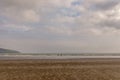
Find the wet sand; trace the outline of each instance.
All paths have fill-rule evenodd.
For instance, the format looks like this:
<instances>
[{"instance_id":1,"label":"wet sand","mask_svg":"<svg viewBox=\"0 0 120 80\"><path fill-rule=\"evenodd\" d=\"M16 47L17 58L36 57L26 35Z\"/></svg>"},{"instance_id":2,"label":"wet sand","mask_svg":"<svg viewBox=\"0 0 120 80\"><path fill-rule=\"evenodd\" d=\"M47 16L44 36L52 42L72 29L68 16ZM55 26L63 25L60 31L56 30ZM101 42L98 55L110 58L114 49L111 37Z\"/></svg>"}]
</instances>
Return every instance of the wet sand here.
<instances>
[{"instance_id":1,"label":"wet sand","mask_svg":"<svg viewBox=\"0 0 120 80\"><path fill-rule=\"evenodd\" d=\"M0 60L0 80L120 80L120 59L104 59L100 58L98 59L63 59L61 60L57 59L45 59L47 60L41 59L42 60L38 59L34 60L30 59L24 60Z\"/></svg>"}]
</instances>

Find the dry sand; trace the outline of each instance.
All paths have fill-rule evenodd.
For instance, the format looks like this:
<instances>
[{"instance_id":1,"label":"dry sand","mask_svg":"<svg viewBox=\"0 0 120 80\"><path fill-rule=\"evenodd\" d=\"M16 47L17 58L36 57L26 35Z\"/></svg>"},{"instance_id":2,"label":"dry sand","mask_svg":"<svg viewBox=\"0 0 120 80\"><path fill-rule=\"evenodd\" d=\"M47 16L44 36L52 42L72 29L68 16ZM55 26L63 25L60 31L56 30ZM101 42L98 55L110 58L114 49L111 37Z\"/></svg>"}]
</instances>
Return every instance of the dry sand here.
<instances>
[{"instance_id":1,"label":"dry sand","mask_svg":"<svg viewBox=\"0 0 120 80\"><path fill-rule=\"evenodd\" d=\"M77 60L73 59L75 60L0 60L0 80L120 80L120 59L75 59Z\"/></svg>"}]
</instances>

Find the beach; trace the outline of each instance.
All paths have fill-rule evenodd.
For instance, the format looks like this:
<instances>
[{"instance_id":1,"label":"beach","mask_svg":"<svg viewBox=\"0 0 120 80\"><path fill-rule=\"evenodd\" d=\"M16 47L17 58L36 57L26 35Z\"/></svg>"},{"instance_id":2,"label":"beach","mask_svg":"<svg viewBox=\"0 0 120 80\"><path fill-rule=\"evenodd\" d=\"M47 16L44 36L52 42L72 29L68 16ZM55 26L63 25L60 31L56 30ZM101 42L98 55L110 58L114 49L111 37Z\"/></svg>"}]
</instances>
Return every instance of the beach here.
<instances>
[{"instance_id":1,"label":"beach","mask_svg":"<svg viewBox=\"0 0 120 80\"><path fill-rule=\"evenodd\" d=\"M117 59L115 58L111 59L113 58L108 59L106 58L101 59L103 58L92 59L87 58L83 59L38 59L14 60L0 60L0 80L119 80L120 78L120 60L118 57Z\"/></svg>"}]
</instances>

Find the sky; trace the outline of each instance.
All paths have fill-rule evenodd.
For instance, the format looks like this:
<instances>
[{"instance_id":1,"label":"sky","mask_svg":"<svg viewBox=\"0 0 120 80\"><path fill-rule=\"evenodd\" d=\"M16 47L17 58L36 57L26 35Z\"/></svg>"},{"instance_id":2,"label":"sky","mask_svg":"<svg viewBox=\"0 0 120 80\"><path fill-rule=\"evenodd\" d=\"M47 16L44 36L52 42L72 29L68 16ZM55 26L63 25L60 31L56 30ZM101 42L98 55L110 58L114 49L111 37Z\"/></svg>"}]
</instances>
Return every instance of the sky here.
<instances>
[{"instance_id":1,"label":"sky","mask_svg":"<svg viewBox=\"0 0 120 80\"><path fill-rule=\"evenodd\" d=\"M3 48L11 49L20 51L24 53L120 53L120 0L0 0L0 47Z\"/></svg>"}]
</instances>

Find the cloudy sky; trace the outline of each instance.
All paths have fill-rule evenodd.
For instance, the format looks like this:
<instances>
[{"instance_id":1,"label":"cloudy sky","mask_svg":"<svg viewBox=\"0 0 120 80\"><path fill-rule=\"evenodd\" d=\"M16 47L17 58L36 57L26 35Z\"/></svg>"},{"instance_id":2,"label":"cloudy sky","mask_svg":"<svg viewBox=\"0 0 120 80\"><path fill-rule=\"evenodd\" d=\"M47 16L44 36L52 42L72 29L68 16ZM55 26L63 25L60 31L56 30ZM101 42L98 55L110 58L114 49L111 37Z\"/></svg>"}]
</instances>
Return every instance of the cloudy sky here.
<instances>
[{"instance_id":1,"label":"cloudy sky","mask_svg":"<svg viewBox=\"0 0 120 80\"><path fill-rule=\"evenodd\" d=\"M29 52L33 53L56 53L60 52L65 53L84 53L88 52L93 53L91 52L98 53L114 53L112 52L119 53L120 51L120 0L0 0L0 47L3 48L18 50L22 52L29 53Z\"/></svg>"}]
</instances>

